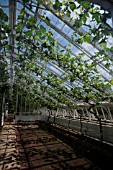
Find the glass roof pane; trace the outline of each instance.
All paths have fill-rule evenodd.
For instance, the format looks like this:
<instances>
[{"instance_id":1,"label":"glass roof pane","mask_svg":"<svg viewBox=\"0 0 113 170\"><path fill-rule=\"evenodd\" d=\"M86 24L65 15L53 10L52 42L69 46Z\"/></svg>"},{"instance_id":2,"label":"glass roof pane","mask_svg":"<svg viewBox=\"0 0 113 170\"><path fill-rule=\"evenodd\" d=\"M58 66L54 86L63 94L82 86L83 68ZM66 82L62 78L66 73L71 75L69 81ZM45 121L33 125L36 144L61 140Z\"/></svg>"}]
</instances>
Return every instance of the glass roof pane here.
<instances>
[{"instance_id":1,"label":"glass roof pane","mask_svg":"<svg viewBox=\"0 0 113 170\"><path fill-rule=\"evenodd\" d=\"M17 2L17 7L18 9L22 9L23 7L23 5L21 3Z\"/></svg>"},{"instance_id":2,"label":"glass roof pane","mask_svg":"<svg viewBox=\"0 0 113 170\"><path fill-rule=\"evenodd\" d=\"M99 51L93 44L89 43L85 43L79 44L76 40L81 36L80 29L83 34L85 34L87 30L87 32L90 32L90 28L86 25L82 25L82 27L76 32L71 26L73 25L71 21L73 21L67 17L64 18L67 18L66 22L65 22L61 19L48 10L44 10L38 9L36 12L36 7L32 7L32 13L29 9L29 4L28 6L28 10L25 6L27 12L33 16L35 15L36 17L39 16L39 18L40 18L40 15L44 17L48 17L50 20L50 24L48 21L47 25L45 20L44 22L42 17L41 19L38 19L37 28L35 29L40 29L40 25L42 25L46 28L46 32L51 30L55 39L56 40L57 40L60 46L60 49L63 49L63 46L67 54L66 50L72 51L72 55L71 53L70 55L75 58L74 64L76 63L77 55L84 53L84 55L82 58L81 63L87 60L87 63L92 63L93 61L97 63L98 64L97 68L98 72L102 74L102 76L109 80L113 78L110 74L111 72L106 67L107 61L103 61L104 56L103 54L102 59L101 59L94 54ZM46 60L42 59L41 63L38 59L38 51L37 53L37 60L33 62L37 62L37 67L38 65L40 69L41 68L45 65L44 69L46 70L42 71L42 75L38 75L34 72L33 72L31 68L30 73L30 74L37 78L41 80L43 76L47 76L50 73L57 76L59 79L63 77L62 73L64 73L64 78L66 76L65 75L71 73L71 70L66 72L65 67L64 70L60 69L64 67L59 68L60 67L58 61L52 60L50 59L49 63L44 61ZM64 86L71 90L72 87L81 86L83 86L84 82L82 84L82 81L78 78L76 78L76 81L72 82L71 83L70 78L67 78L67 79L63 85ZM23 6L21 3L17 2L17 7L15 8L20 9L16 11L17 18L20 12L18 11L21 10ZM96 23L95 22L91 22L91 15L87 20L86 24L91 24L89 25L93 28L94 27ZM26 52L26 47L24 43L21 46L22 51L18 51L20 52L19 53L24 55L25 50ZM109 47L113 47L113 38L109 36L109 44L108 42ZM37 40L40 41L36 44L41 44L48 39L47 38L47 37L42 40ZM76 18L77 18L76 12L77 12L79 15L80 11L79 9L75 12L70 15L76 15L75 19ZM8 4L8 0L7 1L1 0L0 3L4 4ZM32 0L30 2L35 5L39 2L38 1ZM3 10L9 15L9 13L8 9L4 8ZM26 26L25 27L22 31L22 36L24 33L24 31L27 31ZM111 66L109 67L112 71L113 69L112 62L110 62ZM92 76L92 77L96 75L97 73L93 71ZM29 40L33 40L34 38L32 34ZM31 44L30 43L30 47L28 43L29 49L31 48ZM30 54L30 50L28 50L28 55ZM111 20L109 20L108 23L111 23ZM21 0L19 1L23 3L23 1ZM53 52L55 48L53 46ZM36 41L34 39L33 43ZM16 49L15 52L18 52ZM44 8L43 6L40 7ZM17 47L17 45L14 46ZM76 25L75 28L76 30Z\"/></svg>"},{"instance_id":3,"label":"glass roof pane","mask_svg":"<svg viewBox=\"0 0 113 170\"><path fill-rule=\"evenodd\" d=\"M69 41L63 38L60 42L62 44L64 45L62 46L69 46Z\"/></svg>"},{"instance_id":4,"label":"glass roof pane","mask_svg":"<svg viewBox=\"0 0 113 170\"><path fill-rule=\"evenodd\" d=\"M65 25L62 30L63 32L68 33L70 31L70 27L65 24Z\"/></svg>"},{"instance_id":5,"label":"glass roof pane","mask_svg":"<svg viewBox=\"0 0 113 170\"><path fill-rule=\"evenodd\" d=\"M64 30L65 32L66 26L59 18L59 20L55 17L57 16L52 15L49 11L49 15L53 16L52 17L51 21L55 24L54 21L55 21L54 18L56 19L57 25L60 29L62 29L63 32ZM81 47L91 49L88 51L91 51L91 55L92 55L96 54L94 53L97 52L97 49L92 46L92 45L85 43L83 43ZM57 37L55 33L55 37L57 40L58 41L64 45L64 46L68 44L66 39L65 41L64 38L60 38L62 37L59 35ZM73 29L72 31L68 32L68 34L70 37L71 38L73 37L71 37L73 33L74 33ZM60 28L58 22L58 20L61 24L60 23ZM86 57L85 57L85 58L89 59ZM68 30L69 30L69 29L66 29ZM48 15L48 12L47 13ZM67 27L68 28L70 27Z\"/></svg>"},{"instance_id":6,"label":"glass roof pane","mask_svg":"<svg viewBox=\"0 0 113 170\"><path fill-rule=\"evenodd\" d=\"M97 64L97 68L99 71L103 76L104 77L108 80L112 79L112 76L103 69L98 65Z\"/></svg>"},{"instance_id":7,"label":"glass roof pane","mask_svg":"<svg viewBox=\"0 0 113 170\"><path fill-rule=\"evenodd\" d=\"M98 50L92 46L92 45L85 42L81 45L85 48L88 49L89 52L93 55L95 55L95 52L98 52Z\"/></svg>"},{"instance_id":8,"label":"glass roof pane","mask_svg":"<svg viewBox=\"0 0 113 170\"><path fill-rule=\"evenodd\" d=\"M62 74L61 71L60 71L56 68L50 64L48 64L48 67L51 69L57 74L61 75Z\"/></svg>"},{"instance_id":9,"label":"glass roof pane","mask_svg":"<svg viewBox=\"0 0 113 170\"><path fill-rule=\"evenodd\" d=\"M51 21L52 23L56 23L58 20L58 18L53 14L49 11L45 11L47 12L44 11L46 18L47 16Z\"/></svg>"},{"instance_id":10,"label":"glass roof pane","mask_svg":"<svg viewBox=\"0 0 113 170\"><path fill-rule=\"evenodd\" d=\"M7 15L9 18L9 8L2 8L3 10Z\"/></svg>"},{"instance_id":11,"label":"glass roof pane","mask_svg":"<svg viewBox=\"0 0 113 170\"><path fill-rule=\"evenodd\" d=\"M9 0L0 0L0 5L8 5L9 4Z\"/></svg>"}]
</instances>

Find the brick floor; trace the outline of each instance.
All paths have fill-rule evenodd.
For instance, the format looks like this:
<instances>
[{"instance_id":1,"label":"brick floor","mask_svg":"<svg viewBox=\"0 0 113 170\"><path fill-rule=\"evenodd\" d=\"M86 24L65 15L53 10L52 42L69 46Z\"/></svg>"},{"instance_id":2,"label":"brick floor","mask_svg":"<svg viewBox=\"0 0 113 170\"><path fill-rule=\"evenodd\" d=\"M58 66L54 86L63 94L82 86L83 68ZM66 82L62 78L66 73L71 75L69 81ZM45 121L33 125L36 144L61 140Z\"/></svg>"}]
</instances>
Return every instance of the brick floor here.
<instances>
[{"instance_id":1,"label":"brick floor","mask_svg":"<svg viewBox=\"0 0 113 170\"><path fill-rule=\"evenodd\" d=\"M0 132L0 170L29 170L60 170L91 170L99 170L99 168L95 167L88 159L81 157L77 157L77 156L72 149L72 148L58 139L57 139L51 134L43 130L39 129L37 125L27 125L23 126L21 125L17 125L6 123Z\"/></svg>"}]
</instances>

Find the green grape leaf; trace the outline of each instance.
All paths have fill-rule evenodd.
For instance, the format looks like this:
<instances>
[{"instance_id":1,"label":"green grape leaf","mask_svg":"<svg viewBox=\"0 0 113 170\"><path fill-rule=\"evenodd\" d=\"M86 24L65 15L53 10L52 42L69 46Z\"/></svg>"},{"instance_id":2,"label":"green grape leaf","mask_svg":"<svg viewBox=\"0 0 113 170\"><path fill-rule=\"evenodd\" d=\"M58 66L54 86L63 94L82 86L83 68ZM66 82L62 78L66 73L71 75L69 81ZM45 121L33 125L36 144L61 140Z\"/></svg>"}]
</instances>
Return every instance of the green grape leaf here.
<instances>
[{"instance_id":1,"label":"green grape leaf","mask_svg":"<svg viewBox=\"0 0 113 170\"><path fill-rule=\"evenodd\" d=\"M70 8L73 12L76 8L76 6L74 2L70 2Z\"/></svg>"},{"instance_id":2,"label":"green grape leaf","mask_svg":"<svg viewBox=\"0 0 113 170\"><path fill-rule=\"evenodd\" d=\"M40 25L40 28L42 32L46 32L46 28L42 25Z\"/></svg>"},{"instance_id":3,"label":"green grape leaf","mask_svg":"<svg viewBox=\"0 0 113 170\"><path fill-rule=\"evenodd\" d=\"M111 79L110 81L110 85L111 83L113 86L113 79Z\"/></svg>"}]
</instances>

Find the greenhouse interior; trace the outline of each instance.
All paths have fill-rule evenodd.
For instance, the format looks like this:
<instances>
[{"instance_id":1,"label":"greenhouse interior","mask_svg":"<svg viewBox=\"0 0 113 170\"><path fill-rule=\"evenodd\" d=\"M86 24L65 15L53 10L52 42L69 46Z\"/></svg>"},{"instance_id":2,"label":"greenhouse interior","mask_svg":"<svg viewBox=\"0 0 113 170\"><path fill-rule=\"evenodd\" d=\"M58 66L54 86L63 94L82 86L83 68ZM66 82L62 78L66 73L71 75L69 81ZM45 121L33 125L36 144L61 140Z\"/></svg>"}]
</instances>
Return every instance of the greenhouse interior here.
<instances>
[{"instance_id":1,"label":"greenhouse interior","mask_svg":"<svg viewBox=\"0 0 113 170\"><path fill-rule=\"evenodd\" d=\"M22 0L0 0L0 170L91 170L108 170L113 169L113 78L113 0Z\"/></svg>"}]
</instances>

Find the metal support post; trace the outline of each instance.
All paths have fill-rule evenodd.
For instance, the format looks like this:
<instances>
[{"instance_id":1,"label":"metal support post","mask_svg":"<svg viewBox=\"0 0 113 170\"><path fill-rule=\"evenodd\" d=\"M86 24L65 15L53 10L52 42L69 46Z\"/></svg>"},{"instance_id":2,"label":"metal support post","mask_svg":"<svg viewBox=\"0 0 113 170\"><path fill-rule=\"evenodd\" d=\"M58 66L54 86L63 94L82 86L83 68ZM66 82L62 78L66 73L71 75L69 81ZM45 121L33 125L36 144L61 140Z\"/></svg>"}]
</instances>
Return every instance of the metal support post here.
<instances>
[{"instance_id":1,"label":"metal support post","mask_svg":"<svg viewBox=\"0 0 113 170\"><path fill-rule=\"evenodd\" d=\"M108 117L111 121L113 119L112 116L111 112L109 108L106 109L108 109L108 113L109 117Z\"/></svg>"},{"instance_id":2,"label":"metal support post","mask_svg":"<svg viewBox=\"0 0 113 170\"><path fill-rule=\"evenodd\" d=\"M106 120L106 118L104 112L104 110L101 106L101 109L104 120Z\"/></svg>"}]
</instances>

